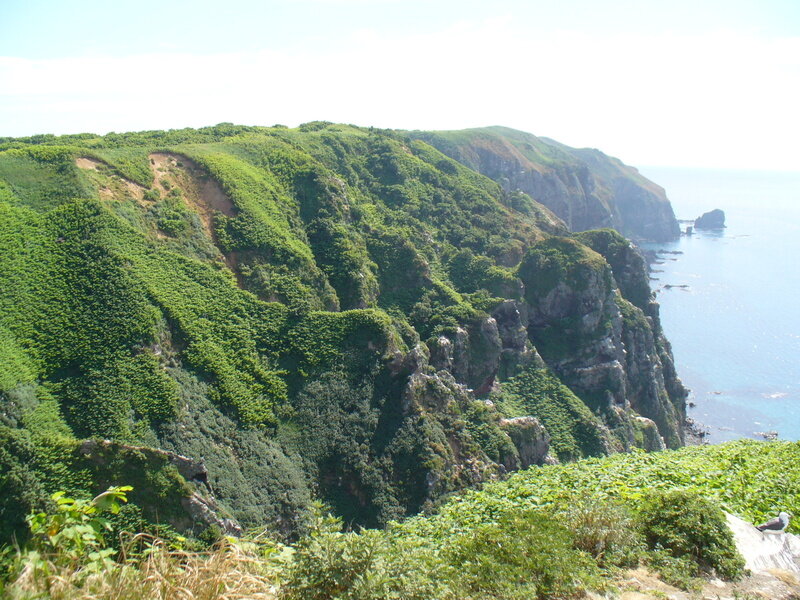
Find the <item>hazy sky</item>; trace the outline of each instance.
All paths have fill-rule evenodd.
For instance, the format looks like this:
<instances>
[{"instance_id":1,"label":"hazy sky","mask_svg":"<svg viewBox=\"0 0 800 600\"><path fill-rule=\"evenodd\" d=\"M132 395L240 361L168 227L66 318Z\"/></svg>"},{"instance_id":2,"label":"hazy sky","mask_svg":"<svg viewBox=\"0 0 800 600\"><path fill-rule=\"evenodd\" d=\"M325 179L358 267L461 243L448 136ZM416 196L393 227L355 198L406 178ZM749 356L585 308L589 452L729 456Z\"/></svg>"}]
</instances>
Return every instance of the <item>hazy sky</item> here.
<instances>
[{"instance_id":1,"label":"hazy sky","mask_svg":"<svg viewBox=\"0 0 800 600\"><path fill-rule=\"evenodd\" d=\"M616 0L423 0L158 0L116 1L0 0L0 136L198 127L225 121L247 124L293 126L313 119L405 129L448 129L500 124L551 137L575 147L596 147L631 164L800 170L800 0Z\"/></svg>"}]
</instances>

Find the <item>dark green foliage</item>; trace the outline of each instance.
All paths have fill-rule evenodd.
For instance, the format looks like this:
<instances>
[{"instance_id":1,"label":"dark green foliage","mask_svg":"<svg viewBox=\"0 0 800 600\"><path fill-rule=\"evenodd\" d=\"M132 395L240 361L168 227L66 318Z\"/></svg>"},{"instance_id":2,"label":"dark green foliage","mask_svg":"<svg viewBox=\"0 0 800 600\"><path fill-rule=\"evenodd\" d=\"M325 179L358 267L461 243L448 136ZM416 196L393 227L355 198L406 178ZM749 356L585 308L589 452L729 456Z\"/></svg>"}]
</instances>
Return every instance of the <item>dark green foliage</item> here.
<instances>
[{"instance_id":1,"label":"dark green foliage","mask_svg":"<svg viewBox=\"0 0 800 600\"><path fill-rule=\"evenodd\" d=\"M502 391L492 396L501 411L511 416L533 415L537 417L551 435L551 447L561 460L573 460L582 456L589 456L607 453L610 442L607 434L598 420L581 400L576 396L547 369L532 366L503 384Z\"/></svg>"},{"instance_id":2,"label":"dark green foliage","mask_svg":"<svg viewBox=\"0 0 800 600\"><path fill-rule=\"evenodd\" d=\"M373 405L374 390L367 386L355 387L339 373L328 373L305 386L294 401L295 415L292 423L296 428L300 451L313 477L321 482L321 490L337 513L347 521L359 521L374 525L402 516L404 511L398 504L386 472L374 458L378 450L373 445L380 418L380 408Z\"/></svg>"},{"instance_id":3,"label":"dark green foliage","mask_svg":"<svg viewBox=\"0 0 800 600\"><path fill-rule=\"evenodd\" d=\"M525 298L532 304L552 291L559 283L580 291L586 289L592 273L605 268L605 264L601 257L581 244L567 238L551 237L531 247L516 272L526 286Z\"/></svg>"},{"instance_id":4,"label":"dark green foliage","mask_svg":"<svg viewBox=\"0 0 800 600\"><path fill-rule=\"evenodd\" d=\"M486 256L476 256L470 249L463 249L453 256L448 263L448 272L457 289L462 292L475 292L479 290L485 290L495 297L519 299L521 295L522 285L510 270L496 265Z\"/></svg>"},{"instance_id":5,"label":"dark green foliage","mask_svg":"<svg viewBox=\"0 0 800 600\"><path fill-rule=\"evenodd\" d=\"M182 369L170 369L171 374L181 385L181 404L187 408L180 413L176 421L159 427L160 445L165 449L203 461L208 470L208 480L218 501L237 518L245 529L263 531L282 537L290 537L305 530L311 496L309 477L304 470L303 457L284 446L294 444L289 442L283 444L266 431L258 429L243 429L235 419L225 414L209 400L208 386Z\"/></svg>"},{"instance_id":6,"label":"dark green foliage","mask_svg":"<svg viewBox=\"0 0 800 600\"><path fill-rule=\"evenodd\" d=\"M402 598L406 600L428 600L439 597L436 591L443 586L436 584L436 573L432 573L424 555L418 552L413 554L403 550L414 550L407 545L388 538L379 532L366 530L358 534L352 532L340 533L341 522L334 519L316 517L313 532L298 543L290 566L287 570L281 597L287 600L380 600L388 598Z\"/></svg>"},{"instance_id":7,"label":"dark green foliage","mask_svg":"<svg viewBox=\"0 0 800 600\"><path fill-rule=\"evenodd\" d=\"M146 448L133 447L101 441L92 441L81 445L75 444L72 450L73 468L83 473L92 483L91 493L97 494L112 486L117 486L126 482L134 488L129 497L131 503L141 508L146 521L154 524L161 523L184 524L189 519L181 500L192 494L193 490L181 476L166 454Z\"/></svg>"},{"instance_id":8,"label":"dark green foliage","mask_svg":"<svg viewBox=\"0 0 800 600\"><path fill-rule=\"evenodd\" d=\"M744 561L736 549L732 533L728 527L723 511L716 505L698 492L683 490L651 492L644 499L639 509L638 518L648 545L651 549L663 549L676 559L688 559L693 569L692 576L712 571L724 579L738 579L744 574Z\"/></svg>"},{"instance_id":9,"label":"dark green foliage","mask_svg":"<svg viewBox=\"0 0 800 600\"><path fill-rule=\"evenodd\" d=\"M35 459L35 450L27 432L0 426L0 543L9 543L15 535L23 537L26 535L25 516L34 509L42 509L46 504L47 494L34 467Z\"/></svg>"},{"instance_id":10,"label":"dark green foliage","mask_svg":"<svg viewBox=\"0 0 800 600\"><path fill-rule=\"evenodd\" d=\"M374 305L377 299L379 286L376 274L377 266L370 258L363 238L343 223L327 219L317 219L309 225L309 237L315 257L336 292L343 309L362 308Z\"/></svg>"},{"instance_id":11,"label":"dark green foliage","mask_svg":"<svg viewBox=\"0 0 800 600\"><path fill-rule=\"evenodd\" d=\"M573 549L573 541L568 530L549 517L537 511L511 511L471 529L468 534L457 537L445 551L446 561L453 570L451 584L458 597L506 598L510 600L578 598L597 575L595 563L586 555Z\"/></svg>"}]
</instances>

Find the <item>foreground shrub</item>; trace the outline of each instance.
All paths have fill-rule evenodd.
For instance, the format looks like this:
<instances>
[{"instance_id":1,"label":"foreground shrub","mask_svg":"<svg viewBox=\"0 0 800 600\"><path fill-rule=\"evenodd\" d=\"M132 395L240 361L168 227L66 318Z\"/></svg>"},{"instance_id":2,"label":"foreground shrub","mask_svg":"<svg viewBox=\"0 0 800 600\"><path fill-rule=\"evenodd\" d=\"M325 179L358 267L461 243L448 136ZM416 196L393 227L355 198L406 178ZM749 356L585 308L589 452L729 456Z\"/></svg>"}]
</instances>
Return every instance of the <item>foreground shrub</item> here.
<instances>
[{"instance_id":1,"label":"foreground shrub","mask_svg":"<svg viewBox=\"0 0 800 600\"><path fill-rule=\"evenodd\" d=\"M18 600L192 600L276 600L276 575L264 560L241 546L224 542L212 552L196 553L171 550L156 540L145 557L125 564L115 564L101 571L90 573L71 567L50 563L46 574L43 570L23 572L19 578L5 587L0 582L0 597Z\"/></svg>"},{"instance_id":2,"label":"foreground shrub","mask_svg":"<svg viewBox=\"0 0 800 600\"><path fill-rule=\"evenodd\" d=\"M698 576L705 572L714 572L721 578L733 580L740 578L744 573L744 560L737 551L732 533L727 525L723 510L696 491L674 490L663 492L653 492L644 498L639 513L639 522L650 549L664 552L673 558L681 560L681 564L691 568L691 575ZM668 561L656 561L655 567Z\"/></svg>"},{"instance_id":3,"label":"foreground shrub","mask_svg":"<svg viewBox=\"0 0 800 600\"><path fill-rule=\"evenodd\" d=\"M572 530L574 547L592 556L600 567L631 567L637 564L644 549L643 541L629 512L624 506L614 502L589 499L572 503L563 515Z\"/></svg>"},{"instance_id":4,"label":"foreground shrub","mask_svg":"<svg viewBox=\"0 0 800 600\"><path fill-rule=\"evenodd\" d=\"M292 561L285 574L285 580L281 590L283 598L287 600L427 600L438 597L437 586L428 576L430 570L419 561L420 552L419 548L413 550L397 540L390 540L383 531L365 530L359 533L351 532L340 533L341 522L331 516L317 519L316 529L296 545Z\"/></svg>"},{"instance_id":5,"label":"foreground shrub","mask_svg":"<svg viewBox=\"0 0 800 600\"><path fill-rule=\"evenodd\" d=\"M443 550L450 569L450 584L456 598L501 598L509 600L564 598L580 597L586 589L600 585L596 564L589 556L573 547L573 539L569 531L549 516L533 511L509 511L493 521L479 525L456 538L450 547Z\"/></svg>"}]
</instances>

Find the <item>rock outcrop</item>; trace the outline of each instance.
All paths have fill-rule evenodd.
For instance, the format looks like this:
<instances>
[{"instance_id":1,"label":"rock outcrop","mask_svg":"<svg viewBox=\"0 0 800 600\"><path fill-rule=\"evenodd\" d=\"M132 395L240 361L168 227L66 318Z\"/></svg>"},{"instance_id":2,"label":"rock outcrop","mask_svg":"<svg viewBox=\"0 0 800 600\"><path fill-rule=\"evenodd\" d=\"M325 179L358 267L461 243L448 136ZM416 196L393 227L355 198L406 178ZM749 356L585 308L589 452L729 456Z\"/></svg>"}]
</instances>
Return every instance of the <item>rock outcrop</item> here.
<instances>
[{"instance_id":1,"label":"rock outcrop","mask_svg":"<svg viewBox=\"0 0 800 600\"><path fill-rule=\"evenodd\" d=\"M159 500L164 505L154 504L157 494L153 494L146 479L144 485L134 484L130 496L146 512L158 515L178 531L197 534L210 527L215 527L223 535L240 536L244 531L236 519L225 514L217 503L208 480L208 472L202 460L197 460L171 452L143 446L135 446L104 440L89 439L81 442L76 453L95 475L95 479L106 485L123 485L138 481L146 474L140 472L144 466L150 474L162 470L164 479L176 478L171 496ZM169 467L175 469L170 474Z\"/></svg>"},{"instance_id":2,"label":"rock outcrop","mask_svg":"<svg viewBox=\"0 0 800 600\"><path fill-rule=\"evenodd\" d=\"M552 238L533 247L520 267L520 275L526 285L526 300L530 306L530 337L543 359L576 394L594 411L606 414L611 423L615 422L625 445L645 445L652 449L681 446L683 438L686 390L676 376L669 346L663 336L658 316L658 306L642 286L646 273L642 256L623 238L614 232L606 231L583 236L583 241L594 245L608 256L608 260L575 241ZM663 445L643 435L647 430L641 421L630 422L624 415L631 410L654 422L663 441ZM618 271L623 284L618 286L615 276ZM625 298L626 293L642 307Z\"/></svg>"},{"instance_id":3,"label":"rock outcrop","mask_svg":"<svg viewBox=\"0 0 800 600\"><path fill-rule=\"evenodd\" d=\"M508 469L521 468L526 468L532 465L553 464L558 461L549 454L550 435L535 417L526 416L500 420L499 425L510 437L518 451L519 460L517 464L510 464L506 465Z\"/></svg>"},{"instance_id":4,"label":"rock outcrop","mask_svg":"<svg viewBox=\"0 0 800 600\"><path fill-rule=\"evenodd\" d=\"M520 190L547 207L565 222L572 231L611 227L631 238L662 241L678 238L680 230L672 209L662 188L640 175L637 170L595 149L574 149L549 139L503 127L489 127L456 132L412 132L412 136L422 139L454 159L497 181L508 192Z\"/></svg>"},{"instance_id":5,"label":"rock outcrop","mask_svg":"<svg viewBox=\"0 0 800 600\"><path fill-rule=\"evenodd\" d=\"M777 532L761 532L751 524L731 514L726 514L727 522L734 536L737 548L745 560L745 567L755 573L767 573L776 569L800 575L800 539L793 534Z\"/></svg>"},{"instance_id":6,"label":"rock outcrop","mask_svg":"<svg viewBox=\"0 0 800 600\"><path fill-rule=\"evenodd\" d=\"M696 219L694 223L694 228L697 229L711 230L716 229L721 229L725 228L725 213L720 209L715 209L705 213Z\"/></svg>"}]
</instances>

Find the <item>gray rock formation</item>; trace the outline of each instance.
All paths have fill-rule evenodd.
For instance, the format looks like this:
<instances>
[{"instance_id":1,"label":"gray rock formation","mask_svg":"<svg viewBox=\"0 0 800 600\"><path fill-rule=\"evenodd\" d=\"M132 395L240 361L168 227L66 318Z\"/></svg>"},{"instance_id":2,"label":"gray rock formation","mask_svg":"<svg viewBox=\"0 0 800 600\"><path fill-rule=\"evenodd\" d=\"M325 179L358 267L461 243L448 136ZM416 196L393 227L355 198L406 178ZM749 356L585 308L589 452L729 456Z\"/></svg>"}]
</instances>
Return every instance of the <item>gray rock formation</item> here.
<instances>
[{"instance_id":1,"label":"gray rock formation","mask_svg":"<svg viewBox=\"0 0 800 600\"><path fill-rule=\"evenodd\" d=\"M734 536L737 548L745 560L745 567L755 573L767 573L776 569L793 573L800 575L800 540L797 536L787 533L763 533L759 531L751 524L733 515L726 513L727 522Z\"/></svg>"},{"instance_id":2,"label":"gray rock formation","mask_svg":"<svg viewBox=\"0 0 800 600\"><path fill-rule=\"evenodd\" d=\"M526 468L532 465L553 464L559 462L549 454L550 435L535 417L526 416L500 420L499 426L508 434L518 451L519 461L517 465L512 464L506 465L508 469L519 468Z\"/></svg>"},{"instance_id":3,"label":"gray rock formation","mask_svg":"<svg viewBox=\"0 0 800 600\"><path fill-rule=\"evenodd\" d=\"M658 318L658 307L648 294L644 295L639 282L647 275L640 255L624 244L615 246L616 252L612 255L607 247L603 248L616 266L616 270L590 249L573 241L550 239L533 248L519 270L526 287L525 298L529 305L529 335L544 360L559 376L592 410L605 415L625 446L676 447L682 444L686 391L676 376L669 346L664 338ZM631 410L655 423L664 442L649 441L641 422L632 422L627 414ZM644 310L626 299L617 286L614 276L618 270L627 290L635 300L644 306Z\"/></svg>"},{"instance_id":4,"label":"gray rock formation","mask_svg":"<svg viewBox=\"0 0 800 600\"><path fill-rule=\"evenodd\" d=\"M705 213L696 219L694 223L694 228L697 229L711 230L716 229L721 229L725 228L725 213L720 209L715 209Z\"/></svg>"}]
</instances>

